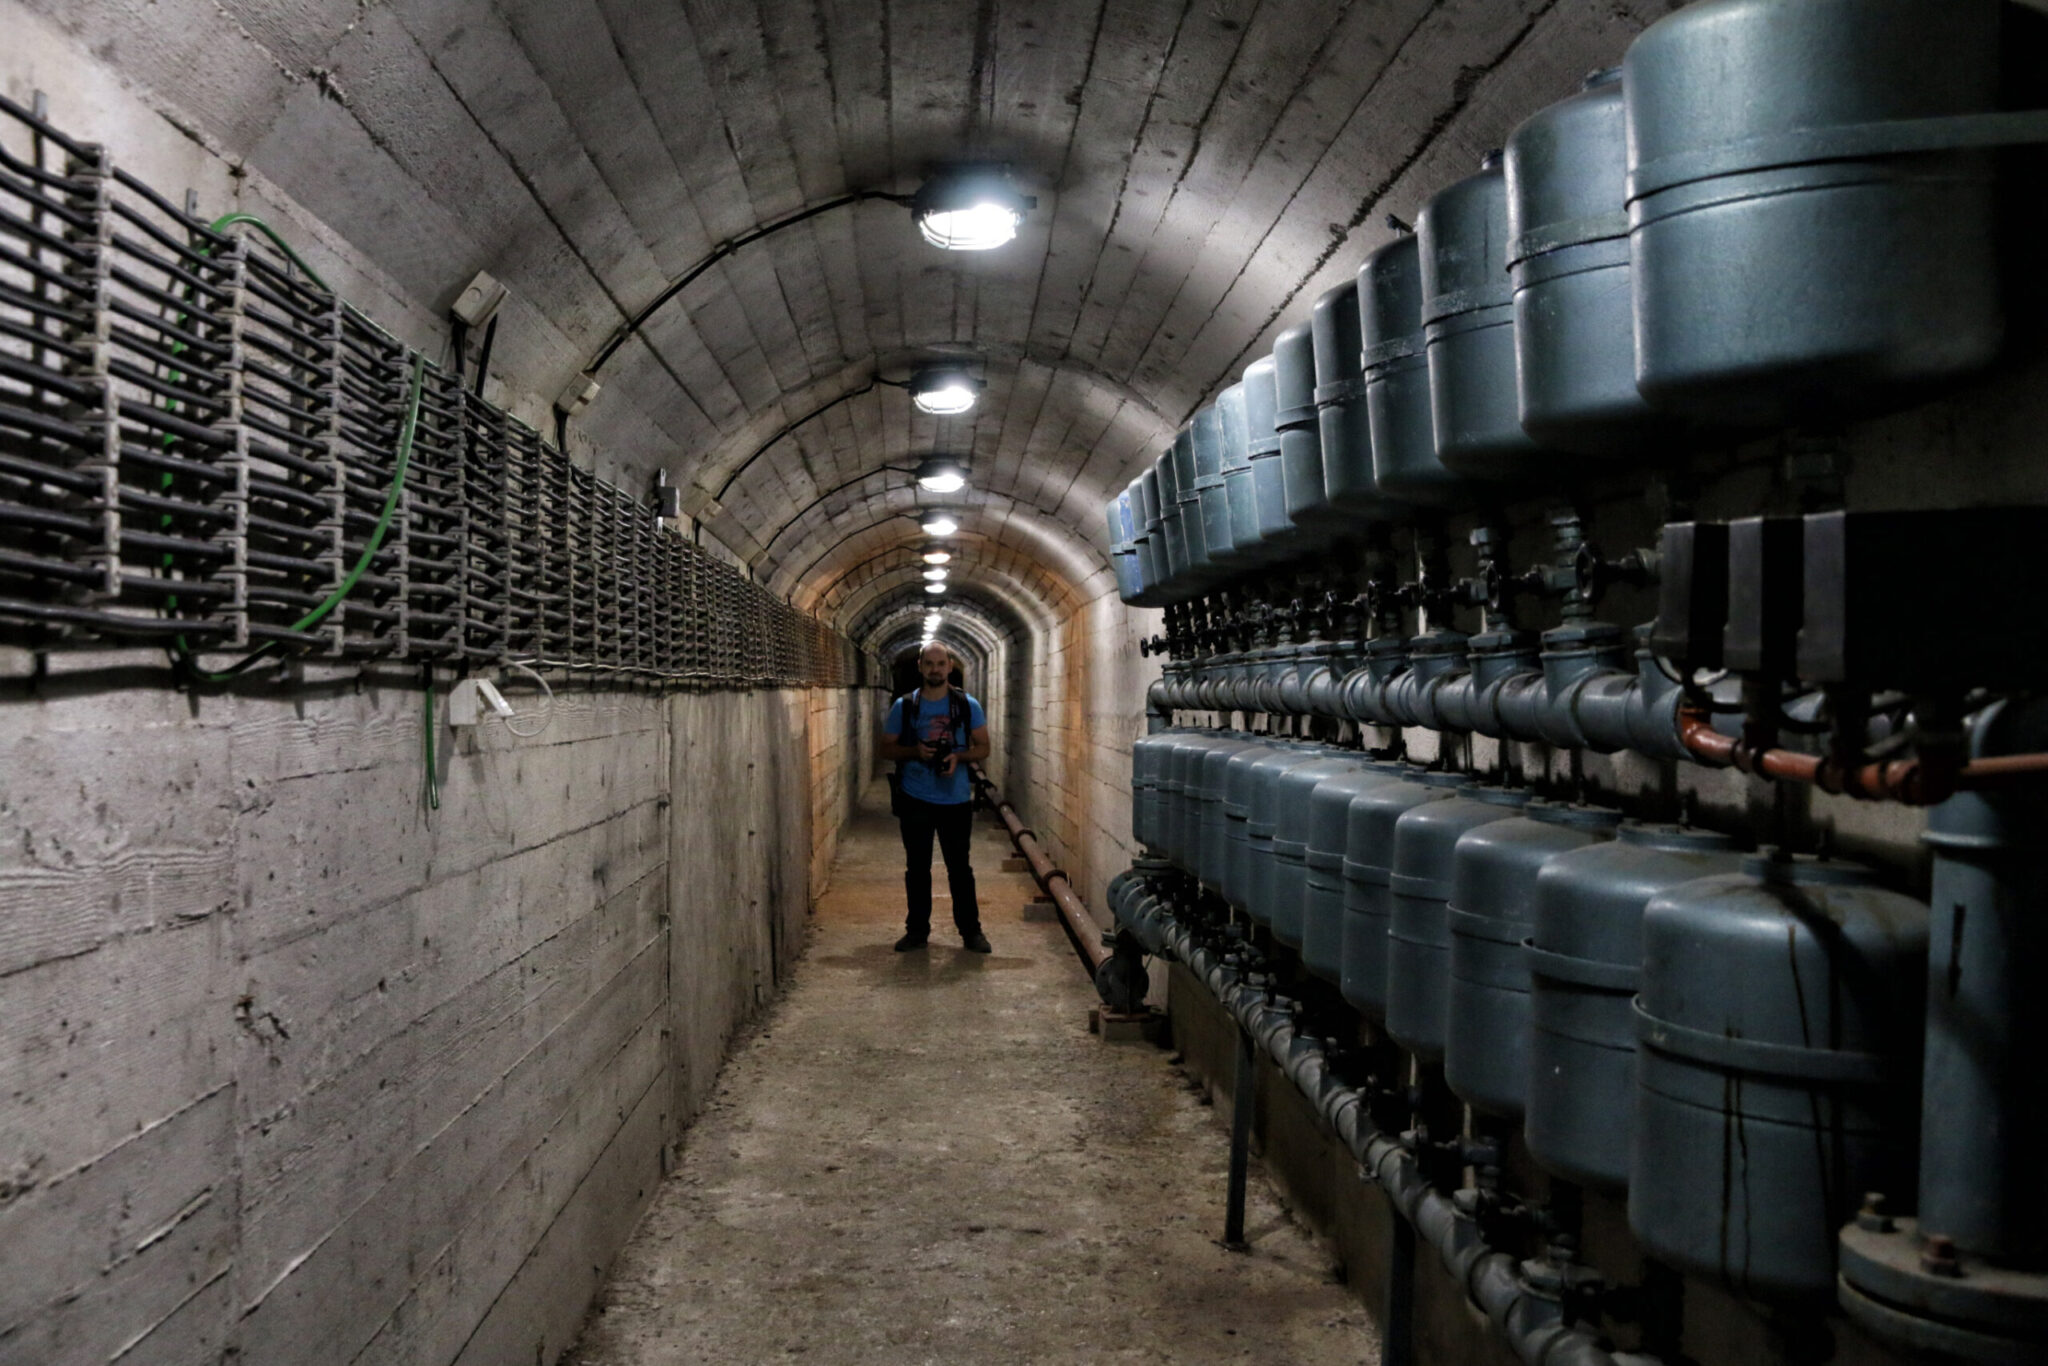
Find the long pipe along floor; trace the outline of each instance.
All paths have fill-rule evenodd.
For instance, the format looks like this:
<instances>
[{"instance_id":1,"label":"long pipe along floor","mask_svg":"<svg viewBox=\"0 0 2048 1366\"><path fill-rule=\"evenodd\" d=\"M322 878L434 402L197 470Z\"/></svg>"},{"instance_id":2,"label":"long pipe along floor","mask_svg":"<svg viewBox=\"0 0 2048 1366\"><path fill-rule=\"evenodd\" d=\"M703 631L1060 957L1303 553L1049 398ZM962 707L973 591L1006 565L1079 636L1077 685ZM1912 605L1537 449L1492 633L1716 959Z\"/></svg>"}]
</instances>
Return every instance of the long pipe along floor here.
<instances>
[{"instance_id":1,"label":"long pipe along floor","mask_svg":"<svg viewBox=\"0 0 2048 1366\"><path fill-rule=\"evenodd\" d=\"M879 784L843 840L808 950L784 996L732 1053L710 1105L686 1134L678 1165L617 1263L570 1361L575 1366L802 1360L833 1362L1378 1362L1373 1326L1325 1253L1288 1215L1254 1168L1244 1254L1221 1247L1228 1149L1224 1106L1211 1108L1155 1047L1103 1044L1084 1029L1094 995L1058 925L1024 921L1030 878L998 871L1010 847L999 829L977 820L974 855L990 957L961 950L937 869L933 940L923 952L893 953L902 918L902 849Z\"/></svg>"}]
</instances>

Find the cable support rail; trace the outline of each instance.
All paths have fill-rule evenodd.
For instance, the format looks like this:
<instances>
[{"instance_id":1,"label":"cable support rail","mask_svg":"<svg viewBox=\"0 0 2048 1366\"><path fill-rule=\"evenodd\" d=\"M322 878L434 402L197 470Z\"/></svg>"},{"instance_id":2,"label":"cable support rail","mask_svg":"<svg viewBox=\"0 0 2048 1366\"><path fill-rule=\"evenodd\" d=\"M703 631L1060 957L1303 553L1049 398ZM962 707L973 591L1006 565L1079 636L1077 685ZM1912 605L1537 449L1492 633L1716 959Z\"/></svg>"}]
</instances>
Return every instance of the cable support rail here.
<instances>
[{"instance_id":1,"label":"cable support rail","mask_svg":"<svg viewBox=\"0 0 2048 1366\"><path fill-rule=\"evenodd\" d=\"M278 230L248 212L204 221L114 164L108 150L68 138L28 109L0 98L0 520L9 541L0 560L0 642L35 650L163 647L188 681L217 683L291 659L476 667L510 663L669 685L715 688L860 685L879 677L879 667L850 640L659 522L646 500L575 466L559 447L347 303Z\"/></svg>"}]
</instances>

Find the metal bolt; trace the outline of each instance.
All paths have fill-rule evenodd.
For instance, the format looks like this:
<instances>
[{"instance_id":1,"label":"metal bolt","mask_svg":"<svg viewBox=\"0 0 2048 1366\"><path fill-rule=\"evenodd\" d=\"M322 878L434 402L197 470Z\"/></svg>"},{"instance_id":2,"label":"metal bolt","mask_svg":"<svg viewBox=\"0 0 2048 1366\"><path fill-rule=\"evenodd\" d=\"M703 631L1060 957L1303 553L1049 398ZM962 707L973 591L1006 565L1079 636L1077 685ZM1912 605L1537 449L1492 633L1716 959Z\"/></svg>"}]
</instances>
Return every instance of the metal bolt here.
<instances>
[{"instance_id":1,"label":"metal bolt","mask_svg":"<svg viewBox=\"0 0 2048 1366\"><path fill-rule=\"evenodd\" d=\"M1921 1252L1921 1264L1924 1271L1932 1275L1948 1277L1962 1277L1963 1269L1958 1251L1952 1239L1945 1235L1930 1235L1925 1238Z\"/></svg>"},{"instance_id":2,"label":"metal bolt","mask_svg":"<svg viewBox=\"0 0 2048 1366\"><path fill-rule=\"evenodd\" d=\"M1895 1222L1886 1211L1886 1198L1882 1192L1869 1192L1864 1195L1862 1205L1854 1219L1858 1228L1868 1231L1889 1233L1895 1230Z\"/></svg>"}]
</instances>

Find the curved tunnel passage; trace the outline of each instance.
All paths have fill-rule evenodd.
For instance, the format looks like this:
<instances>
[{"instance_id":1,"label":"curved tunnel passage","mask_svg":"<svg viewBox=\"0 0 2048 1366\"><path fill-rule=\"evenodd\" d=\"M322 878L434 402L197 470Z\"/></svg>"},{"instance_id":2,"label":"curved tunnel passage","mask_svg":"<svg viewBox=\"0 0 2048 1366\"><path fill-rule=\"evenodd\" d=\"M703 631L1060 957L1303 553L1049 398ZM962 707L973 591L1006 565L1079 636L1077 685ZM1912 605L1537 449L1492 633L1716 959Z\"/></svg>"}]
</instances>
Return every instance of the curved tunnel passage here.
<instances>
[{"instance_id":1,"label":"curved tunnel passage","mask_svg":"<svg viewBox=\"0 0 2048 1366\"><path fill-rule=\"evenodd\" d=\"M526 708L533 685L480 646L459 668L337 657L216 687L163 676L158 652L71 655L0 641L0 909L33 928L0 937L1 1089L29 1120L0 1120L0 1234L79 1211L80 1232L0 1314L0 1351L94 1360L191 1330L194 1360L554 1360L619 1239L707 1098L726 1046L785 981L868 778L888 665L933 630L955 650L997 733L989 770L1091 900L1140 851L1130 829L1131 745L1143 732L1162 614L1118 600L1101 510L1201 409L1532 111L1568 93L1680 0L676 0L6 0L0 90L204 220L239 211L272 223L337 293L396 341L467 375L479 396L614 488L623 509L680 496L671 531L834 633L855 677L785 687L565 670L544 733L449 725L446 690L473 667ZM1000 165L1034 205L1001 249L950 253L924 243L899 199L957 164ZM939 361L965 366L984 386L966 414L922 415L899 384ZM722 576L697 601L702 650L817 653L713 621L735 584ZM954 513L944 594L925 592L921 513ZM506 289L492 320L461 333L450 318L480 271ZM916 489L911 470L932 455L964 461L968 486L943 496ZM1914 835L1881 815L1846 819L1849 845L1891 850ZM70 1029L72 1005L142 1012L120 1038ZM132 1322L88 1318L123 1276L145 1286ZM525 526L603 558L538 506ZM856 192L875 192L731 249L720 248ZM641 310L715 254L719 259L635 326Z\"/></svg>"}]
</instances>

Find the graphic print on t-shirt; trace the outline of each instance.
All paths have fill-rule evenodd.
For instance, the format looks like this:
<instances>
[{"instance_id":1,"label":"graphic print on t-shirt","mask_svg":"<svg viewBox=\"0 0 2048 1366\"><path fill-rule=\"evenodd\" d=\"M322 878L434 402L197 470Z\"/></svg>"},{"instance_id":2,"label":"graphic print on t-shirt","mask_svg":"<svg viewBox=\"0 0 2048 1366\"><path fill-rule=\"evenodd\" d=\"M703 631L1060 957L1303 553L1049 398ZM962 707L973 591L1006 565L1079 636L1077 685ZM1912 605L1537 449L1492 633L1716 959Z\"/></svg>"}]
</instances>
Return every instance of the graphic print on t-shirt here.
<instances>
[{"instance_id":1,"label":"graphic print on t-shirt","mask_svg":"<svg viewBox=\"0 0 2048 1366\"><path fill-rule=\"evenodd\" d=\"M968 802L973 794L965 762L957 763L951 775L942 775L933 764L912 759L902 764L902 789L908 796L932 804L953 805ZM953 708L949 697L930 702L918 694L913 694L913 703L918 707L910 732L924 743L936 743L947 738ZM985 725L984 711L977 699L962 691L966 712L963 726L951 730L954 751L965 750L973 732ZM903 702L900 698L892 707L883 728L892 738L902 734Z\"/></svg>"}]
</instances>

